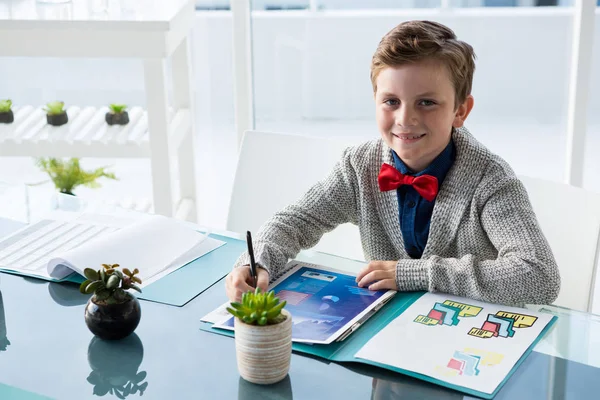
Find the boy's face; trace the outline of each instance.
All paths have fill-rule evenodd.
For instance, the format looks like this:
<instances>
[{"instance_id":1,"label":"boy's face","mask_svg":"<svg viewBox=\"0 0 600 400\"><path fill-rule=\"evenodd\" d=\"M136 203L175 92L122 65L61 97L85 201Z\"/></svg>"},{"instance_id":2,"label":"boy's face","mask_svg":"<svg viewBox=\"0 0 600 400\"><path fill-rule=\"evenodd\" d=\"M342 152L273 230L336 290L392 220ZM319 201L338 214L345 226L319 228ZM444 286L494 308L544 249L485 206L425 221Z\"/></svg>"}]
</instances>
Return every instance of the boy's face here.
<instances>
[{"instance_id":1,"label":"boy's face","mask_svg":"<svg viewBox=\"0 0 600 400\"><path fill-rule=\"evenodd\" d=\"M382 69L376 80L377 89L375 95L377 124L383 139L388 146L393 149L412 171L417 172L426 168L446 147L451 137L452 127L461 127L473 106L473 97L469 96L466 101L455 109L455 91L447 67L435 60L425 60L420 62Z\"/></svg>"}]
</instances>

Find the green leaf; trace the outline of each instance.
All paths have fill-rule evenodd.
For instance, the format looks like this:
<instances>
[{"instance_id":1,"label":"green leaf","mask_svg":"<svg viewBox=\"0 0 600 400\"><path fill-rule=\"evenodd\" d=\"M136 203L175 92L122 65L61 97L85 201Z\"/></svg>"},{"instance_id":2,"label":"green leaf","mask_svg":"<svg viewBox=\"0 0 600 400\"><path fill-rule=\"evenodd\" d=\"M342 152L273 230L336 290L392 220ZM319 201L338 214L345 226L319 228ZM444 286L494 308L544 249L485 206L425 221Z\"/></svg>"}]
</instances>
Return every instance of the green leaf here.
<instances>
[{"instance_id":1,"label":"green leaf","mask_svg":"<svg viewBox=\"0 0 600 400\"><path fill-rule=\"evenodd\" d=\"M267 318L266 317L262 317L258 320L258 324L262 326L266 325L267 322Z\"/></svg>"},{"instance_id":2,"label":"green leaf","mask_svg":"<svg viewBox=\"0 0 600 400\"><path fill-rule=\"evenodd\" d=\"M126 293L123 289L119 288L118 288L114 291L113 296L113 297L119 301L122 301L126 299Z\"/></svg>"},{"instance_id":3,"label":"green leaf","mask_svg":"<svg viewBox=\"0 0 600 400\"><path fill-rule=\"evenodd\" d=\"M124 111L127 107L125 104L111 104L110 103L109 108L113 113L120 113Z\"/></svg>"},{"instance_id":4,"label":"green leaf","mask_svg":"<svg viewBox=\"0 0 600 400\"><path fill-rule=\"evenodd\" d=\"M0 100L0 112L6 112L10 111L12 105L12 101L9 99L5 99L7 100Z\"/></svg>"},{"instance_id":5,"label":"green leaf","mask_svg":"<svg viewBox=\"0 0 600 400\"><path fill-rule=\"evenodd\" d=\"M111 296L110 296L106 299L106 303L109 304L117 304L118 302L118 301L115 297Z\"/></svg>"},{"instance_id":6,"label":"green leaf","mask_svg":"<svg viewBox=\"0 0 600 400\"><path fill-rule=\"evenodd\" d=\"M114 289L118 287L120 280L118 276L117 275L114 275L110 276L106 284L106 288L109 289Z\"/></svg>"},{"instance_id":7,"label":"green leaf","mask_svg":"<svg viewBox=\"0 0 600 400\"><path fill-rule=\"evenodd\" d=\"M235 302L232 302L230 305L235 309L239 310L243 309L243 305L239 303Z\"/></svg>"},{"instance_id":8,"label":"green leaf","mask_svg":"<svg viewBox=\"0 0 600 400\"><path fill-rule=\"evenodd\" d=\"M64 193L72 193L76 187L82 185L90 187L98 187L97 179L104 177L110 179L117 179L112 173L105 171L105 167L99 168L89 171L84 170L81 166L78 158L72 158L65 160L58 158L38 158L36 163L40 169L48 174L57 189ZM108 265L103 268L115 268Z\"/></svg>"},{"instance_id":9,"label":"green leaf","mask_svg":"<svg viewBox=\"0 0 600 400\"><path fill-rule=\"evenodd\" d=\"M121 279L125 278L124 277L123 273L120 271L115 269L114 272L114 274L120 278Z\"/></svg>"},{"instance_id":10,"label":"green leaf","mask_svg":"<svg viewBox=\"0 0 600 400\"><path fill-rule=\"evenodd\" d=\"M56 115L61 114L64 110L64 102L58 101L54 101L46 104L46 107L43 109L50 115Z\"/></svg>"},{"instance_id":11,"label":"green leaf","mask_svg":"<svg viewBox=\"0 0 600 400\"><path fill-rule=\"evenodd\" d=\"M105 283L106 279L106 274L104 269L100 269L99 272L99 276L100 280L104 281Z\"/></svg>"},{"instance_id":12,"label":"green leaf","mask_svg":"<svg viewBox=\"0 0 600 400\"><path fill-rule=\"evenodd\" d=\"M84 294L87 294L85 290L87 287L92 281L88 280L86 280L82 283L81 284L79 288L79 291Z\"/></svg>"},{"instance_id":13,"label":"green leaf","mask_svg":"<svg viewBox=\"0 0 600 400\"><path fill-rule=\"evenodd\" d=\"M110 296L111 292L109 290L105 289L102 289L95 293L96 300L103 301L101 300L105 300Z\"/></svg>"},{"instance_id":14,"label":"green leaf","mask_svg":"<svg viewBox=\"0 0 600 400\"><path fill-rule=\"evenodd\" d=\"M142 291L138 286L134 285L130 285L130 288L139 292L140 293L142 293Z\"/></svg>"},{"instance_id":15,"label":"green leaf","mask_svg":"<svg viewBox=\"0 0 600 400\"><path fill-rule=\"evenodd\" d=\"M85 292L86 294L90 294L95 292L96 291L101 288L104 288L105 286L104 282L100 281L93 281L86 287Z\"/></svg>"},{"instance_id":16,"label":"green leaf","mask_svg":"<svg viewBox=\"0 0 600 400\"><path fill-rule=\"evenodd\" d=\"M100 279L99 278L98 272L90 268L85 268L84 270L84 274L86 278L92 281L96 281Z\"/></svg>"},{"instance_id":17,"label":"green leaf","mask_svg":"<svg viewBox=\"0 0 600 400\"><path fill-rule=\"evenodd\" d=\"M268 313L267 317L270 319L274 318L275 317L280 314L281 310L283 309L286 304L286 301L284 301L268 311Z\"/></svg>"},{"instance_id":18,"label":"green leaf","mask_svg":"<svg viewBox=\"0 0 600 400\"><path fill-rule=\"evenodd\" d=\"M267 305L266 309L270 309L277 305L279 302L279 298L273 298L275 299L271 299Z\"/></svg>"}]
</instances>

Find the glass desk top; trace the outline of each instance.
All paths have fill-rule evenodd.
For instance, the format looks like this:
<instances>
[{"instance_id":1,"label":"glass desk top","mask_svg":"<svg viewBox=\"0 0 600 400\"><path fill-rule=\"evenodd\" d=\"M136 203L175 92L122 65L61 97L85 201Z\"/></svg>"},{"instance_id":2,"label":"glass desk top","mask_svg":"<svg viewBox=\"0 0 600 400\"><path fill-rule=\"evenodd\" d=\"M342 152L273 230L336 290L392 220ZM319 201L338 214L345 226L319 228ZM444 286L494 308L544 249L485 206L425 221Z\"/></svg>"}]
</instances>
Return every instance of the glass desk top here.
<instances>
[{"instance_id":1,"label":"glass desk top","mask_svg":"<svg viewBox=\"0 0 600 400\"><path fill-rule=\"evenodd\" d=\"M76 285L50 282L0 273L0 399L38 399L45 398L68 399L194 399L208 397L222 399L331 399L411 399L415 398L450 399L471 398L460 393L381 369L357 363L339 364L297 354L292 355L290 373L285 380L275 385L263 387L249 383L240 378L237 369L234 341L230 338L200 331L200 318L227 300L222 279L182 308L140 300L143 315L140 324L132 336L117 342L104 342L94 338L85 325L83 315L88 296L80 294ZM553 306L543 306L536 309L559 316L558 321L497 395L495 399L576 399L597 397L600 390L600 317ZM353 270L360 268L361 263L315 252L303 252L298 259ZM4 235L19 225L0 218L0 235Z\"/></svg>"}]
</instances>

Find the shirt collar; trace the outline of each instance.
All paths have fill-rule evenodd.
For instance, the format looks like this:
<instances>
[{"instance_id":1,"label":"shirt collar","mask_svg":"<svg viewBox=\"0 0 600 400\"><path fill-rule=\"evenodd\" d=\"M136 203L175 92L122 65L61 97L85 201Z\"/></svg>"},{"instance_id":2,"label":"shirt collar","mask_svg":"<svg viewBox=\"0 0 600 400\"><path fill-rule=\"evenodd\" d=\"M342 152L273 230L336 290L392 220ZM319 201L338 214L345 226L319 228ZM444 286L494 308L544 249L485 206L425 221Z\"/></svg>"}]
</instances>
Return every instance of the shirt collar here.
<instances>
[{"instance_id":1,"label":"shirt collar","mask_svg":"<svg viewBox=\"0 0 600 400\"><path fill-rule=\"evenodd\" d=\"M420 176L426 174L435 176L438 180L440 186L446 175L452 166L455 159L455 148L452 138L446 147L424 170L417 173L413 173L393 150L392 151L395 167L398 171L405 175Z\"/></svg>"}]
</instances>

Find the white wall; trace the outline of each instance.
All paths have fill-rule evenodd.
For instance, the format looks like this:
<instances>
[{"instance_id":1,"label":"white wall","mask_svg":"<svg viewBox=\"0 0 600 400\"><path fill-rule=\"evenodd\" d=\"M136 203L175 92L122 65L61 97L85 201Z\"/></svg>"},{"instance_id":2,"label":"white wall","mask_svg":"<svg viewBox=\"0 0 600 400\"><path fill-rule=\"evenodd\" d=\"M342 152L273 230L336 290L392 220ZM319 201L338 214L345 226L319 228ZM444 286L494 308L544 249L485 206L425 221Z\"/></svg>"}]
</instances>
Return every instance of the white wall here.
<instances>
[{"instance_id":1,"label":"white wall","mask_svg":"<svg viewBox=\"0 0 600 400\"><path fill-rule=\"evenodd\" d=\"M408 19L434 19L450 26L460 38L472 44L478 57L474 86L476 105L472 118L478 121L495 121L506 124L524 119L534 122L561 124L566 119L567 85L571 40L572 19L569 9L469 9L446 12L431 10L304 12L254 12L255 103L257 119L363 119L372 117L373 110L369 71L370 58L381 36L398 23ZM40 59L0 58L0 98L12 98L15 104L39 104L56 99L63 99L69 104L104 104L110 102L123 102L143 105L143 73L140 61L125 59ZM196 103L200 124L209 121L215 123L233 118L231 51L231 20L229 12L197 12L193 38ZM589 117L592 124L600 121L600 81L600 17L597 13L594 47L594 63Z\"/></svg>"}]
</instances>

